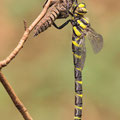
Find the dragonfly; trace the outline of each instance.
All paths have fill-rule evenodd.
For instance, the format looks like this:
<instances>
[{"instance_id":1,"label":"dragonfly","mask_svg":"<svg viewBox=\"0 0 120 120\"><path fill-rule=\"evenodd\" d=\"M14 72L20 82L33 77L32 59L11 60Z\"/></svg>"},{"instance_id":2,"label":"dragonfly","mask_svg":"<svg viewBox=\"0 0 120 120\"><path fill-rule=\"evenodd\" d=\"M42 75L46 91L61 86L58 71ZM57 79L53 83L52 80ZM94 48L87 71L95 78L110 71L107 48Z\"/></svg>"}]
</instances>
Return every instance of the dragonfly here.
<instances>
[{"instance_id":1,"label":"dragonfly","mask_svg":"<svg viewBox=\"0 0 120 120\"><path fill-rule=\"evenodd\" d=\"M74 69L75 85L75 105L74 120L82 120L82 110L83 98L82 81L82 71L84 66L86 55L85 37L87 37L89 40L91 44L93 50L95 54L100 52L103 47L103 39L102 35L98 34L91 26L90 22L89 22L88 18L85 17L85 15L88 11L85 3L78 3L77 0L76 0L72 6L71 10L68 11L70 16L71 16L71 19L67 20L65 23L58 27L54 22L53 25L53 26L58 29L62 29L63 28L69 23L71 23L73 31L72 38L72 49L74 65Z\"/></svg>"}]
</instances>

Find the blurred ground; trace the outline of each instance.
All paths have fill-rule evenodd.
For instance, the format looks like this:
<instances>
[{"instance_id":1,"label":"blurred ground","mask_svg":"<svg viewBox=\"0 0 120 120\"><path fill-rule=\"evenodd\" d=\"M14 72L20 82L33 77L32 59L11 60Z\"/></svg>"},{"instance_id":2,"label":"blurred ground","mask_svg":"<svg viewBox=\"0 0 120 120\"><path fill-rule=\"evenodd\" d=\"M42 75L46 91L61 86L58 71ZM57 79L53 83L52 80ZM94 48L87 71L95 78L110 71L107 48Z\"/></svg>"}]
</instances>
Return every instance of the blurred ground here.
<instances>
[{"instance_id":1,"label":"blurred ground","mask_svg":"<svg viewBox=\"0 0 120 120\"><path fill-rule=\"evenodd\" d=\"M73 120L74 106L74 78L72 57L71 48L71 38L72 32L71 25L68 25L67 27L59 31L52 27L37 37L33 39L33 33L29 38L23 49L20 53L3 71L3 72L15 90L17 94L23 102L28 109L34 119L35 120L47 119L52 120ZM90 1L86 0L87 7L89 11L88 16L90 20L91 24L96 31L102 34L104 38L104 47L102 51L98 54L94 55L90 45L86 39L87 55L85 67L83 73L84 101L83 120L120 120L120 93L119 95L120 87L120 36L119 32L120 26L120 15L119 13L120 9L119 5L120 1L116 0L92 0ZM24 31L23 22L23 18L30 24L36 17L40 13L44 0L29 0L24 1L24 0L19 1L13 0L2 0L0 3L0 9L1 13L0 18L0 60L4 59L13 49L16 45L21 37ZM2 86L0 84L0 120L22 120L21 116L16 109ZM66 20L57 21L57 24L61 24Z\"/></svg>"}]
</instances>

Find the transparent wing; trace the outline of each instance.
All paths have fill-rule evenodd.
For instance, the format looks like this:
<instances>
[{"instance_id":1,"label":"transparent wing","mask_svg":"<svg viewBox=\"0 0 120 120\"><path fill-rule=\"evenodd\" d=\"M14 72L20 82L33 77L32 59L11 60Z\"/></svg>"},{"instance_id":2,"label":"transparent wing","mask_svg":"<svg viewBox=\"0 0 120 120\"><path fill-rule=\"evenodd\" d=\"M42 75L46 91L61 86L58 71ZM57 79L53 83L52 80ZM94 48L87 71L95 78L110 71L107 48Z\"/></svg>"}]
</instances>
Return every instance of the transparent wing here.
<instances>
[{"instance_id":1,"label":"transparent wing","mask_svg":"<svg viewBox=\"0 0 120 120\"><path fill-rule=\"evenodd\" d=\"M103 47L103 39L102 35L99 34L95 32L93 28L89 27L87 29L87 36L90 42L93 49L94 53L98 53Z\"/></svg>"},{"instance_id":2,"label":"transparent wing","mask_svg":"<svg viewBox=\"0 0 120 120\"><path fill-rule=\"evenodd\" d=\"M85 63L86 53L85 38L83 38L85 37L81 38L81 44L80 42L81 50L81 68L83 69Z\"/></svg>"}]
</instances>

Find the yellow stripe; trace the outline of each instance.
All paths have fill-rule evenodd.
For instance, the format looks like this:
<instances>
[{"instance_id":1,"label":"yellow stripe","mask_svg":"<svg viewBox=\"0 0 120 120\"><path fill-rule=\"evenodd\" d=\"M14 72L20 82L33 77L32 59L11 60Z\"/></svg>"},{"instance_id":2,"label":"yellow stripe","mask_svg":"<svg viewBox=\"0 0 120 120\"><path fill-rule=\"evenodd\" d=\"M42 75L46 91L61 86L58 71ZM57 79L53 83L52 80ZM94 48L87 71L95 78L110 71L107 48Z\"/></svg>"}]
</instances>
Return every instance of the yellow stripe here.
<instances>
[{"instance_id":1,"label":"yellow stripe","mask_svg":"<svg viewBox=\"0 0 120 120\"><path fill-rule=\"evenodd\" d=\"M82 3L77 6L80 8L84 8L85 6L86 5Z\"/></svg>"},{"instance_id":2,"label":"yellow stripe","mask_svg":"<svg viewBox=\"0 0 120 120\"><path fill-rule=\"evenodd\" d=\"M84 24L82 24L84 23L79 20L77 20L77 21L82 28L85 29L87 26Z\"/></svg>"},{"instance_id":3,"label":"yellow stripe","mask_svg":"<svg viewBox=\"0 0 120 120\"><path fill-rule=\"evenodd\" d=\"M74 117L74 119L79 119L80 120L82 118L78 117Z\"/></svg>"},{"instance_id":4,"label":"yellow stripe","mask_svg":"<svg viewBox=\"0 0 120 120\"><path fill-rule=\"evenodd\" d=\"M87 12L87 9L86 8L82 8L82 9L85 15L85 12Z\"/></svg>"},{"instance_id":5,"label":"yellow stripe","mask_svg":"<svg viewBox=\"0 0 120 120\"><path fill-rule=\"evenodd\" d=\"M76 96L78 96L82 98L84 96L81 94L76 94Z\"/></svg>"},{"instance_id":6,"label":"yellow stripe","mask_svg":"<svg viewBox=\"0 0 120 120\"><path fill-rule=\"evenodd\" d=\"M84 18L81 19L85 20L88 24L89 23L88 19Z\"/></svg>"},{"instance_id":7,"label":"yellow stripe","mask_svg":"<svg viewBox=\"0 0 120 120\"><path fill-rule=\"evenodd\" d=\"M82 84L82 81L76 81L77 83Z\"/></svg>"},{"instance_id":8,"label":"yellow stripe","mask_svg":"<svg viewBox=\"0 0 120 120\"><path fill-rule=\"evenodd\" d=\"M80 68L75 68L79 71L82 71L82 69Z\"/></svg>"},{"instance_id":9,"label":"yellow stripe","mask_svg":"<svg viewBox=\"0 0 120 120\"><path fill-rule=\"evenodd\" d=\"M72 20L74 20L74 17L72 17Z\"/></svg>"},{"instance_id":10,"label":"yellow stripe","mask_svg":"<svg viewBox=\"0 0 120 120\"><path fill-rule=\"evenodd\" d=\"M77 58L81 59L81 56L73 53L73 55Z\"/></svg>"},{"instance_id":11,"label":"yellow stripe","mask_svg":"<svg viewBox=\"0 0 120 120\"><path fill-rule=\"evenodd\" d=\"M75 46L79 47L79 45L76 41L72 41L72 42Z\"/></svg>"},{"instance_id":12,"label":"yellow stripe","mask_svg":"<svg viewBox=\"0 0 120 120\"><path fill-rule=\"evenodd\" d=\"M76 12L77 14L75 14L75 16L78 16L78 14L80 15L84 15L84 13Z\"/></svg>"},{"instance_id":13,"label":"yellow stripe","mask_svg":"<svg viewBox=\"0 0 120 120\"><path fill-rule=\"evenodd\" d=\"M76 38L77 42L80 38L78 38L80 37Z\"/></svg>"},{"instance_id":14,"label":"yellow stripe","mask_svg":"<svg viewBox=\"0 0 120 120\"><path fill-rule=\"evenodd\" d=\"M79 15L75 14L73 15L77 16Z\"/></svg>"},{"instance_id":15,"label":"yellow stripe","mask_svg":"<svg viewBox=\"0 0 120 120\"><path fill-rule=\"evenodd\" d=\"M75 107L75 108L82 110L82 107L76 106Z\"/></svg>"},{"instance_id":16,"label":"yellow stripe","mask_svg":"<svg viewBox=\"0 0 120 120\"><path fill-rule=\"evenodd\" d=\"M76 26L74 26L73 29L75 33L77 36L81 36L81 34L79 30L78 30Z\"/></svg>"}]
</instances>

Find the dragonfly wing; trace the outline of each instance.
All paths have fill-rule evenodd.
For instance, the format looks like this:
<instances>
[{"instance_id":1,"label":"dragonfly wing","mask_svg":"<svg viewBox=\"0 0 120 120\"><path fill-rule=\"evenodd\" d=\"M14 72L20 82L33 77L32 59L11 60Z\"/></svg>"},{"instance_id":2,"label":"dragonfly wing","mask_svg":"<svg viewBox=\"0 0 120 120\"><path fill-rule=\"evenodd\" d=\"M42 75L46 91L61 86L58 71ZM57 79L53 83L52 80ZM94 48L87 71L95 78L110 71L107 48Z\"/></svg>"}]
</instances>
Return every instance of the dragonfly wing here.
<instances>
[{"instance_id":1,"label":"dragonfly wing","mask_svg":"<svg viewBox=\"0 0 120 120\"><path fill-rule=\"evenodd\" d=\"M103 47L103 39L102 35L99 34L95 32L93 28L88 27L87 30L87 36L90 42L93 49L94 53L98 53Z\"/></svg>"},{"instance_id":2,"label":"dragonfly wing","mask_svg":"<svg viewBox=\"0 0 120 120\"><path fill-rule=\"evenodd\" d=\"M81 68L83 69L85 63L86 53L85 40L84 36L82 39L81 37Z\"/></svg>"}]
</instances>

